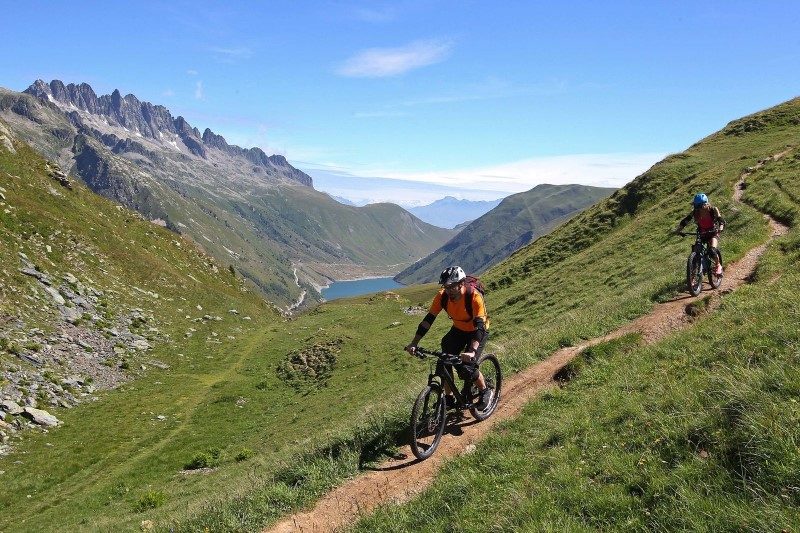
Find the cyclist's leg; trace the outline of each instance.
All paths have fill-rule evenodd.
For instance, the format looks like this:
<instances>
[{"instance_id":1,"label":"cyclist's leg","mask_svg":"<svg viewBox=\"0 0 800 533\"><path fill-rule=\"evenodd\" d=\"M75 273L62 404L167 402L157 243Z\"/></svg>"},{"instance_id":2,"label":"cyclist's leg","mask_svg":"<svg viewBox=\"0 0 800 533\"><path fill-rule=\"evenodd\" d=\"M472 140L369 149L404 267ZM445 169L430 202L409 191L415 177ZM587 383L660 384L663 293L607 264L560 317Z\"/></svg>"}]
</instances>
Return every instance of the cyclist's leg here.
<instances>
[{"instance_id":1,"label":"cyclist's leg","mask_svg":"<svg viewBox=\"0 0 800 533\"><path fill-rule=\"evenodd\" d=\"M718 234L715 234L708 240L709 252L714 262L714 268L716 273L719 273L721 270L722 260L722 256L721 251L718 246L719 242Z\"/></svg>"},{"instance_id":2,"label":"cyclist's leg","mask_svg":"<svg viewBox=\"0 0 800 533\"><path fill-rule=\"evenodd\" d=\"M488 332L483 338L475 351L475 359L473 364L464 364L459 371L459 377L464 380L468 380L474 383L481 392L486 388L486 383L484 377L479 371L477 362L483 352L488 335ZM458 330L463 342L461 348L463 351L472 342L473 332L465 332Z\"/></svg>"},{"instance_id":3,"label":"cyclist's leg","mask_svg":"<svg viewBox=\"0 0 800 533\"><path fill-rule=\"evenodd\" d=\"M460 354L466 345L467 340L464 339L463 332L454 327L450 329L441 340L441 348L442 352L450 354ZM444 386L446 395L452 395L453 392L450 388L449 384L445 383ZM445 367L453 374L453 369L452 365L442 365ZM438 364L442 364L440 361Z\"/></svg>"},{"instance_id":4,"label":"cyclist's leg","mask_svg":"<svg viewBox=\"0 0 800 533\"><path fill-rule=\"evenodd\" d=\"M475 352L475 356L476 362L480 359L490 332L487 331L484 336ZM486 388L486 384L485 379L481 372L476 368L477 372L477 376L474 380L479 390L482 391Z\"/></svg>"}]
</instances>

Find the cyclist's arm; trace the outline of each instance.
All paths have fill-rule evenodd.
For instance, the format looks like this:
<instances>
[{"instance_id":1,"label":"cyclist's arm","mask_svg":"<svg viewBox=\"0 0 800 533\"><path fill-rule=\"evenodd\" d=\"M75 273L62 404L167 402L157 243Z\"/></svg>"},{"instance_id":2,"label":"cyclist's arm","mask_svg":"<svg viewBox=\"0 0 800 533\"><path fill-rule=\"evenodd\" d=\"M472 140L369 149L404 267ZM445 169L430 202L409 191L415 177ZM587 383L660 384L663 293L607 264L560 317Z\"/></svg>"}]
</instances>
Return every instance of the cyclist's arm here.
<instances>
[{"instance_id":1,"label":"cyclist's arm","mask_svg":"<svg viewBox=\"0 0 800 533\"><path fill-rule=\"evenodd\" d=\"M443 289L435 296L427 314L420 323L413 339L410 344L406 347L406 351L412 352L431 327L437 316L442 309L441 302L441 298L443 293Z\"/></svg>"},{"instance_id":2,"label":"cyclist's arm","mask_svg":"<svg viewBox=\"0 0 800 533\"><path fill-rule=\"evenodd\" d=\"M415 335L410 345L416 346L429 330L437 316L429 312L425 317L419 324Z\"/></svg>"},{"instance_id":3,"label":"cyclist's arm","mask_svg":"<svg viewBox=\"0 0 800 533\"><path fill-rule=\"evenodd\" d=\"M721 230L723 229L725 225L725 221L717 207L714 207L712 212L713 214L715 224L717 224L719 229Z\"/></svg>"},{"instance_id":4,"label":"cyclist's arm","mask_svg":"<svg viewBox=\"0 0 800 533\"><path fill-rule=\"evenodd\" d=\"M691 221L694 215L694 211L692 211L685 217L680 221L677 227L677 231L682 231L685 226Z\"/></svg>"}]
</instances>

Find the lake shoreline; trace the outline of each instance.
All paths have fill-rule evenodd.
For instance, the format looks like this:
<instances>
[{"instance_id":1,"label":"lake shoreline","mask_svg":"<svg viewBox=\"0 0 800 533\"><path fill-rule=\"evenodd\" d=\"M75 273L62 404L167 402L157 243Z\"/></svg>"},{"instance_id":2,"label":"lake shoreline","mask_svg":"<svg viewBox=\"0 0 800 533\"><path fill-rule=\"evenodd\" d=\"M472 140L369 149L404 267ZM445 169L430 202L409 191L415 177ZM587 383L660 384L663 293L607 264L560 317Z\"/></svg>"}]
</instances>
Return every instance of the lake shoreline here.
<instances>
[{"instance_id":1,"label":"lake shoreline","mask_svg":"<svg viewBox=\"0 0 800 533\"><path fill-rule=\"evenodd\" d=\"M319 292L325 301L368 294L405 287L404 284L394 281L393 277L385 276L367 276L358 278L346 280L335 280L329 285ZM331 295L331 289L336 287L336 288Z\"/></svg>"}]
</instances>

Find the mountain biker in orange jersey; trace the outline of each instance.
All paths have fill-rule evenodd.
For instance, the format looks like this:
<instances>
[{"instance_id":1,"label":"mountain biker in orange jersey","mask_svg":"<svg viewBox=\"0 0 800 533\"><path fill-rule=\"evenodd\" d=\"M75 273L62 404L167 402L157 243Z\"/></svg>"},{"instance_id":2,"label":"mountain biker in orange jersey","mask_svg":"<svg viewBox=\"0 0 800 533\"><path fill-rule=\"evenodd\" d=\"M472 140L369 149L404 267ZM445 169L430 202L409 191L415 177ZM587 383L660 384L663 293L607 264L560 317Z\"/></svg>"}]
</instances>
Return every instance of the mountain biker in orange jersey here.
<instances>
[{"instance_id":1,"label":"mountain biker in orange jersey","mask_svg":"<svg viewBox=\"0 0 800 533\"><path fill-rule=\"evenodd\" d=\"M679 222L676 232L681 232L686 225L694 218L703 241L708 243L710 249L709 252L715 259L715 275L719 276L723 275L721 252L718 247L719 234L724 228L725 222L718 208L711 205L706 194L702 193L697 193L693 199L693 210Z\"/></svg>"},{"instance_id":2,"label":"mountain biker in orange jersey","mask_svg":"<svg viewBox=\"0 0 800 533\"><path fill-rule=\"evenodd\" d=\"M439 283L443 286L434 297L428 313L419 325L414 338L405 350L414 356L418 343L428 331L439 313L443 310L442 303L443 296L447 293L446 312L453 322L453 326L441 340L441 348L443 352L451 354L460 354L465 366L457 370L461 379L472 379L480 391L480 397L477 409L483 411L491 403L493 393L492 389L487 387L486 383L476 364L484 348L488 335L486 327L486 309L482 294L477 290L472 290L472 318L468 313L463 299L469 296L464 282L466 275L461 267L453 266L446 269L441 273ZM455 400L449 387L445 384L446 401L448 406L455 405ZM437 365L443 364L440 360Z\"/></svg>"}]
</instances>

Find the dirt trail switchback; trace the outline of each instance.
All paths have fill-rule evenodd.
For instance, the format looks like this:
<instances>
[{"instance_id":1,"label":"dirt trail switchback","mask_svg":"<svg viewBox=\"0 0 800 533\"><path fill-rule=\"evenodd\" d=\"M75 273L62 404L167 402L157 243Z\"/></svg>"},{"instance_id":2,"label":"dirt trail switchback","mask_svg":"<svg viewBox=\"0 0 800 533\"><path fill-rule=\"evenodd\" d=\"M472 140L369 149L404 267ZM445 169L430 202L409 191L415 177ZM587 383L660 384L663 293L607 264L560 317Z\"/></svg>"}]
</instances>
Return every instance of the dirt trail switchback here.
<instances>
[{"instance_id":1,"label":"dirt trail switchback","mask_svg":"<svg viewBox=\"0 0 800 533\"><path fill-rule=\"evenodd\" d=\"M687 304L712 294L711 309L718 305L721 296L734 290L746 282L755 269L756 263L767 247L768 242L752 249L739 261L726 266L721 286L716 292L709 292L709 284L704 284L704 292L694 298L684 293L665 303L657 304L651 312L601 337L588 340L576 346L560 349L544 360L504 380L501 400L494 414L488 419L480 423L470 420L459 423L455 432L446 432L434 455L426 460L417 462L407 445L398 458L390 459L377 468L347 481L320 499L312 509L291 515L265 531L276 532L332 532L344 529L360 517L370 513L380 504L406 502L429 486L443 463L454 456L473 452L476 443L499 422L517 416L525 404L547 388L555 386L554 375L585 348L631 333L640 333L645 343L653 343L691 323L691 319L686 313ZM740 202L744 182L751 173L768 162L779 159L791 151L790 149L765 159L742 173L734 189L734 199ZM765 215L771 228L771 238L788 233L788 228Z\"/></svg>"}]
</instances>

